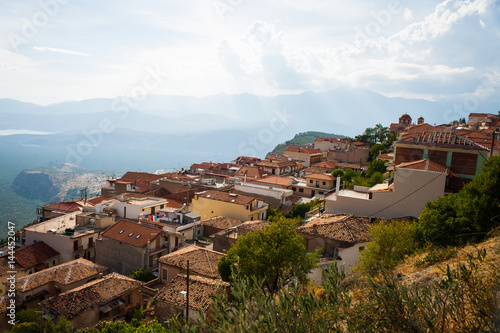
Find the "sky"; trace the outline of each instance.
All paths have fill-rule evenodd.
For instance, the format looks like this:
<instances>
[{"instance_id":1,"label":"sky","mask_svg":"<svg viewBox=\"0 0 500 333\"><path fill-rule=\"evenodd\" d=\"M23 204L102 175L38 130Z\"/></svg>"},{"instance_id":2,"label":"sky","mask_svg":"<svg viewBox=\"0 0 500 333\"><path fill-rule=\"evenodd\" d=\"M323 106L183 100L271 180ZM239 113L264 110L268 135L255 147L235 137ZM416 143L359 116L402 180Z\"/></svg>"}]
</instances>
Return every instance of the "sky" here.
<instances>
[{"instance_id":1,"label":"sky","mask_svg":"<svg viewBox=\"0 0 500 333\"><path fill-rule=\"evenodd\" d=\"M407 1L403 0L374 1L370 0L339 1L335 0L199 0L182 1L160 0L132 1L128 0L87 1L65 0L1 0L0 5L0 98L9 98L45 105L69 100L149 94L204 96L222 93L246 93L268 96L300 93L306 91L326 91L343 87L367 89L391 97L420 98L428 100L462 100L468 96L485 96L498 93L500 82L500 1L490 0Z\"/></svg>"}]
</instances>

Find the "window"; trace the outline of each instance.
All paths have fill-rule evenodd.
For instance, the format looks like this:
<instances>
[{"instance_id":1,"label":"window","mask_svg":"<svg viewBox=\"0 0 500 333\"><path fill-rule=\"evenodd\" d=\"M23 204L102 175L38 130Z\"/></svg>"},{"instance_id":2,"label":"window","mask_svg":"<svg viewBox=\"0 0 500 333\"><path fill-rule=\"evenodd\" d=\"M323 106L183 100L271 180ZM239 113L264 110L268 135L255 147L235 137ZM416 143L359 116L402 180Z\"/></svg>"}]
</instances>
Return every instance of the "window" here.
<instances>
[{"instance_id":1,"label":"window","mask_svg":"<svg viewBox=\"0 0 500 333\"><path fill-rule=\"evenodd\" d=\"M57 261L53 260L52 265L55 266L57 264L55 262Z\"/></svg>"},{"instance_id":2,"label":"window","mask_svg":"<svg viewBox=\"0 0 500 333\"><path fill-rule=\"evenodd\" d=\"M128 237L130 237L135 233L132 232L128 234Z\"/></svg>"},{"instance_id":3,"label":"window","mask_svg":"<svg viewBox=\"0 0 500 333\"><path fill-rule=\"evenodd\" d=\"M309 182L312 184L313 182L313 180L311 178Z\"/></svg>"},{"instance_id":4,"label":"window","mask_svg":"<svg viewBox=\"0 0 500 333\"><path fill-rule=\"evenodd\" d=\"M162 204L161 206L160 204L160 209L163 209L164 208L164 204Z\"/></svg>"},{"instance_id":5,"label":"window","mask_svg":"<svg viewBox=\"0 0 500 333\"><path fill-rule=\"evenodd\" d=\"M322 185L326 185L326 181L324 181L323 180Z\"/></svg>"},{"instance_id":6,"label":"window","mask_svg":"<svg viewBox=\"0 0 500 333\"><path fill-rule=\"evenodd\" d=\"M292 191L296 192L295 191L297 190L296 187L292 187Z\"/></svg>"},{"instance_id":7,"label":"window","mask_svg":"<svg viewBox=\"0 0 500 333\"><path fill-rule=\"evenodd\" d=\"M299 192L303 193L304 191L304 189L303 188L299 188Z\"/></svg>"},{"instance_id":8,"label":"window","mask_svg":"<svg viewBox=\"0 0 500 333\"><path fill-rule=\"evenodd\" d=\"M320 181L316 181L316 187L319 187L320 185Z\"/></svg>"},{"instance_id":9,"label":"window","mask_svg":"<svg viewBox=\"0 0 500 333\"><path fill-rule=\"evenodd\" d=\"M168 278L168 270L165 268L162 269L162 274L161 278L164 280L167 280Z\"/></svg>"}]
</instances>

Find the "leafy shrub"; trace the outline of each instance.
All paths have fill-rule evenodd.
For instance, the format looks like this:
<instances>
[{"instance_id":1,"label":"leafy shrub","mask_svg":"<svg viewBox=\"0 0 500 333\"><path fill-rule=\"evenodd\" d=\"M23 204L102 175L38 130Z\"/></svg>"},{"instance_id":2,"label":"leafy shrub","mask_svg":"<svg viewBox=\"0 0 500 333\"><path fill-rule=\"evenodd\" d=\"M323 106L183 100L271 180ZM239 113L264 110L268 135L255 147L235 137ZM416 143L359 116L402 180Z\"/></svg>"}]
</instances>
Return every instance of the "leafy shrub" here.
<instances>
[{"instance_id":1,"label":"leafy shrub","mask_svg":"<svg viewBox=\"0 0 500 333\"><path fill-rule=\"evenodd\" d=\"M129 277L142 282L146 282L145 283L153 280L157 278L156 277L151 271L144 269L139 269L132 271L129 275Z\"/></svg>"},{"instance_id":2,"label":"leafy shrub","mask_svg":"<svg viewBox=\"0 0 500 333\"><path fill-rule=\"evenodd\" d=\"M355 268L356 270L371 274L377 273L381 267L389 270L394 268L405 256L413 254L417 250L417 245L414 239L415 230L415 226L414 222L403 220L393 220L387 223L381 222L371 227L370 234L373 240L367 244L367 248L360 254L360 262Z\"/></svg>"}]
</instances>

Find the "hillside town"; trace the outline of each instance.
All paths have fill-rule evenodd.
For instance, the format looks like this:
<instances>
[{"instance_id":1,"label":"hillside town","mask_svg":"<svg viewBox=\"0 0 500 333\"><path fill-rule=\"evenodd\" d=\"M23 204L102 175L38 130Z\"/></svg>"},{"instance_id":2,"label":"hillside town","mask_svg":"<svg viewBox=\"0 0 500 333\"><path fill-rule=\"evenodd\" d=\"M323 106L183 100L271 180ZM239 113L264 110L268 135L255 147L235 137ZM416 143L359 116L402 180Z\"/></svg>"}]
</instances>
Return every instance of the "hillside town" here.
<instances>
[{"instance_id":1,"label":"hillside town","mask_svg":"<svg viewBox=\"0 0 500 333\"><path fill-rule=\"evenodd\" d=\"M428 203L448 194L457 193L481 171L489 157L500 155L500 115L471 113L466 120L440 125L430 125L421 117L415 121L407 113L378 133L370 132L352 139L319 137L311 144L287 147L282 154L269 153L265 158L236 155L233 161L200 161L176 172L159 174L130 171L118 178L107 179L98 196L90 198L83 194L78 200L47 203L36 210L37 222L16 231L14 256L0 256L0 331L12 330L11 318L12 298L16 312L36 308L41 312L42 330L48 319L58 323L64 316L76 329L99 327L104 322L128 320L135 310L142 310L146 319L166 323L173 317L185 318L195 326L200 316L209 319L213 310L211 294L230 293L230 282L223 278L218 268L220 261L241 238L266 229L282 216L292 216L299 222L294 232L303 239L307 253L319 254L319 263L307 275L312 284L322 285L325 271L334 264L348 273L359 261L359 256L371 241L370 230L375 221L417 219ZM133 277L134 272L147 272L154 277L146 282Z\"/></svg>"}]
</instances>

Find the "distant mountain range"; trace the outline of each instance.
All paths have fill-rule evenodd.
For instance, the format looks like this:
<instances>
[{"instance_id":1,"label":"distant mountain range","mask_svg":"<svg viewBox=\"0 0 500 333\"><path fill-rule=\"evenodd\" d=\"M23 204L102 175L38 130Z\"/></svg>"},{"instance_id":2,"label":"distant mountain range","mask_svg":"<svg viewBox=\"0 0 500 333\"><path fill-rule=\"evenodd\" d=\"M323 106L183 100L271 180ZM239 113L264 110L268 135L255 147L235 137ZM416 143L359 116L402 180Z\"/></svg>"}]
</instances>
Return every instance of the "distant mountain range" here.
<instances>
[{"instance_id":1,"label":"distant mountain range","mask_svg":"<svg viewBox=\"0 0 500 333\"><path fill-rule=\"evenodd\" d=\"M451 112L453 104L462 101L447 101L434 102L418 99L390 98L367 90L355 89L338 89L326 92L305 92L300 94L269 97L246 94L229 95L223 94L203 97L148 95L141 102L128 97L90 99L76 102L65 102L44 106L7 99L0 99L0 129L19 129L62 133L98 129L101 121L109 121L114 127L141 132L172 134L196 133L226 130L253 130L272 126L278 114L289 114L290 118L280 132L286 132L288 138L295 133L310 130L336 133L353 136L378 123L388 126L392 122L396 122L400 115L407 112L415 119L422 115L430 124L447 123L460 117L467 117L467 113L459 114ZM476 112L495 112L499 104L498 98L492 97L481 102ZM272 142L272 147L279 142Z\"/></svg>"}]
</instances>

